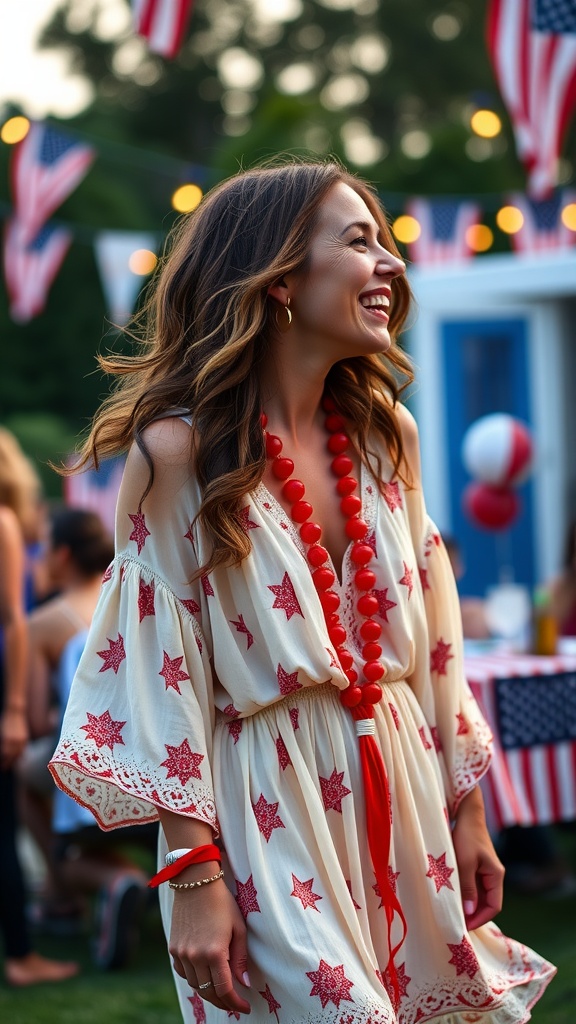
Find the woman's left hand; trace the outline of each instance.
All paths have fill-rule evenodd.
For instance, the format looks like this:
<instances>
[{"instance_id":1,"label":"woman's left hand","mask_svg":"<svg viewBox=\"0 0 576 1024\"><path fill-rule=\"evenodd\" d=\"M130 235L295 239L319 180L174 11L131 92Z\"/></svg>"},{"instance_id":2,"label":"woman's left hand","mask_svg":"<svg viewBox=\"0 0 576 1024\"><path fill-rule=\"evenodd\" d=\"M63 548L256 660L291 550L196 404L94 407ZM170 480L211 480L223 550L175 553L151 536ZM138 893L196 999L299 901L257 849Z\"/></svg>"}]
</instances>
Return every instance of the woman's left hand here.
<instances>
[{"instance_id":1,"label":"woman's left hand","mask_svg":"<svg viewBox=\"0 0 576 1024\"><path fill-rule=\"evenodd\" d=\"M28 729L26 715L24 711L6 708L0 717L0 764L4 770L10 768L22 752L28 739Z\"/></svg>"},{"instance_id":2,"label":"woman's left hand","mask_svg":"<svg viewBox=\"0 0 576 1024\"><path fill-rule=\"evenodd\" d=\"M453 832L453 840L459 874L466 925L468 930L473 930L492 920L502 909L504 869L495 851L486 826L481 790L477 787L463 799L458 811Z\"/></svg>"}]
</instances>

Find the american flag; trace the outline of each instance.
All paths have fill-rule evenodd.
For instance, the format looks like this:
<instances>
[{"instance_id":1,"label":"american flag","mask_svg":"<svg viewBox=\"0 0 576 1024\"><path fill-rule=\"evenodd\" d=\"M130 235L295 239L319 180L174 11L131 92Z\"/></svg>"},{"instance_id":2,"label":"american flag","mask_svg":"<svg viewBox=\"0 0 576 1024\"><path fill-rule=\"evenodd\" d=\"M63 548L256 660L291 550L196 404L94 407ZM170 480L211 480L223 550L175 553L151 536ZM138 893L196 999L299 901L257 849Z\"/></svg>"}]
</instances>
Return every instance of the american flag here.
<instances>
[{"instance_id":1,"label":"american flag","mask_svg":"<svg viewBox=\"0 0 576 1024\"><path fill-rule=\"evenodd\" d=\"M10 301L10 314L13 320L20 323L27 322L42 312L45 306L48 293L72 241L72 235L68 230L49 225L45 226L31 242L26 242L26 234L16 217L6 223L4 243L4 268L7 289Z\"/></svg>"},{"instance_id":2,"label":"american flag","mask_svg":"<svg viewBox=\"0 0 576 1024\"><path fill-rule=\"evenodd\" d=\"M555 191L550 198L538 200L519 193L510 197L510 203L522 212L524 219L523 227L512 236L512 245L518 253L531 253L568 248L576 243L576 231L570 230L563 222L561 216L563 207L576 202L576 192L564 191Z\"/></svg>"},{"instance_id":3,"label":"american flag","mask_svg":"<svg viewBox=\"0 0 576 1024\"><path fill-rule=\"evenodd\" d=\"M23 140L14 147L11 169L13 199L18 220L28 241L35 237L51 215L84 178L94 159L96 153L92 147L80 142L72 136L42 122L32 122L29 131Z\"/></svg>"},{"instance_id":4,"label":"american flag","mask_svg":"<svg viewBox=\"0 0 576 1024\"><path fill-rule=\"evenodd\" d=\"M466 239L467 230L479 221L480 209L476 203L445 199L430 200L416 197L408 204L406 212L417 220L421 229L418 239L408 245L411 259L417 264L435 265L466 260L472 255L472 251Z\"/></svg>"},{"instance_id":5,"label":"american flag","mask_svg":"<svg viewBox=\"0 0 576 1024\"><path fill-rule=\"evenodd\" d=\"M501 93L512 120L518 154L528 171L528 192L535 198L545 198L557 183L557 163L569 118L576 103L576 7L573 0L492 0L488 17L488 47Z\"/></svg>"},{"instance_id":6,"label":"american flag","mask_svg":"<svg viewBox=\"0 0 576 1024\"><path fill-rule=\"evenodd\" d=\"M465 669L468 682L494 735L493 756L490 769L482 783L490 827L496 830L512 825L546 824L576 818L576 658L567 656L543 657L498 654L491 656L466 657Z\"/></svg>"},{"instance_id":7,"label":"american flag","mask_svg":"<svg viewBox=\"0 0 576 1024\"><path fill-rule=\"evenodd\" d=\"M86 509L98 513L107 528L114 534L116 505L125 462L124 458L119 457L103 461L97 470L93 468L64 478L64 500L68 506ZM75 460L72 458L69 465L73 465Z\"/></svg>"},{"instance_id":8,"label":"american flag","mask_svg":"<svg viewBox=\"0 0 576 1024\"><path fill-rule=\"evenodd\" d=\"M180 49L192 9L193 0L133 0L134 20L136 31L147 39L149 50L167 58L172 58L176 56Z\"/></svg>"}]
</instances>

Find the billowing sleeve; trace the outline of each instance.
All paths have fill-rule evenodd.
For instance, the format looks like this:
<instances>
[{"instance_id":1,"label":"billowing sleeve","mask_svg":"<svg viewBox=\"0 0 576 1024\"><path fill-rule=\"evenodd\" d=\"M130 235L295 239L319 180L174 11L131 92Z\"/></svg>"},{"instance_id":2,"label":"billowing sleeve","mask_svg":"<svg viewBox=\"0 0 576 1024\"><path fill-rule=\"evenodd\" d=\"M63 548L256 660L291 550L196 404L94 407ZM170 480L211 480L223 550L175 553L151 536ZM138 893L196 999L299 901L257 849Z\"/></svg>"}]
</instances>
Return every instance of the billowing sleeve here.
<instances>
[{"instance_id":1,"label":"billowing sleeve","mask_svg":"<svg viewBox=\"0 0 576 1024\"><path fill-rule=\"evenodd\" d=\"M427 514L418 475L413 486L406 494L412 536L419 573L423 613L415 628L415 660L410 682L427 719L430 731L430 739L436 749L444 778L448 810L453 817L463 797L475 786L490 766L492 735L468 686L464 670L462 624L459 600L452 567L439 531Z\"/></svg>"},{"instance_id":2,"label":"billowing sleeve","mask_svg":"<svg viewBox=\"0 0 576 1024\"><path fill-rule=\"evenodd\" d=\"M156 820L159 807L205 821L218 833L211 774L211 752L214 715L210 658L212 641L202 628L202 587L190 581L197 568L192 521L197 510L197 493L189 462L189 426L180 420L169 419L153 425L144 433L153 455L155 475L152 489L139 509L139 502L148 479L148 467L136 446L129 454L117 506L115 559L104 575L100 597L64 716L60 740L49 767L58 786L92 811L102 829Z\"/></svg>"}]
</instances>

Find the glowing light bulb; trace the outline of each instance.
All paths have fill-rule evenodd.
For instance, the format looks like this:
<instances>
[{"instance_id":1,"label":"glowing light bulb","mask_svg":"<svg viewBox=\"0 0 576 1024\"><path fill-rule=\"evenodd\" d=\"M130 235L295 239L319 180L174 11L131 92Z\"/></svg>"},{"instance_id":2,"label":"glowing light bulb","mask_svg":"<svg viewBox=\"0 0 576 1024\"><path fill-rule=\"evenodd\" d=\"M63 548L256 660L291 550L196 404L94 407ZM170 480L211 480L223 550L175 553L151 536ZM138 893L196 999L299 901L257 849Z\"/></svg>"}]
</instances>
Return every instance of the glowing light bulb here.
<instances>
[{"instance_id":1,"label":"glowing light bulb","mask_svg":"<svg viewBox=\"0 0 576 1024\"><path fill-rule=\"evenodd\" d=\"M27 134L30 128L30 123L29 119L23 116L14 116L5 122L0 130L0 137L2 141L8 144L16 144L23 140Z\"/></svg>"},{"instance_id":2,"label":"glowing light bulb","mask_svg":"<svg viewBox=\"0 0 576 1024\"><path fill-rule=\"evenodd\" d=\"M392 230L397 240L403 243L411 243L417 240L421 233L421 227L417 219L409 215L401 215L392 223Z\"/></svg>"},{"instance_id":3,"label":"glowing light bulb","mask_svg":"<svg viewBox=\"0 0 576 1024\"><path fill-rule=\"evenodd\" d=\"M508 234L514 234L521 230L524 223L524 217L521 211L516 207L510 205L502 207L496 215L496 222L501 231Z\"/></svg>"},{"instance_id":4,"label":"glowing light bulb","mask_svg":"<svg viewBox=\"0 0 576 1024\"><path fill-rule=\"evenodd\" d=\"M151 273L155 268L157 264L157 257L152 251L145 249L137 249L130 255L128 263L130 270L135 274L141 276L145 276Z\"/></svg>"},{"instance_id":5,"label":"glowing light bulb","mask_svg":"<svg viewBox=\"0 0 576 1024\"><path fill-rule=\"evenodd\" d=\"M576 231L576 203L570 203L563 208L561 212L561 220L565 227L572 231Z\"/></svg>"},{"instance_id":6,"label":"glowing light bulb","mask_svg":"<svg viewBox=\"0 0 576 1024\"><path fill-rule=\"evenodd\" d=\"M493 111L485 109L475 111L471 118L470 124L473 131L479 136L483 138L494 138L502 131L502 123L500 117Z\"/></svg>"},{"instance_id":7,"label":"glowing light bulb","mask_svg":"<svg viewBox=\"0 0 576 1024\"><path fill-rule=\"evenodd\" d=\"M191 183L187 183L176 189L172 196L171 201L173 207L177 212L184 213L190 212L197 208L204 194L198 185Z\"/></svg>"},{"instance_id":8,"label":"glowing light bulb","mask_svg":"<svg viewBox=\"0 0 576 1024\"><path fill-rule=\"evenodd\" d=\"M472 251L478 253L486 251L493 245L494 237L492 230L487 226L483 224L474 224L467 229L465 235L465 239L468 246Z\"/></svg>"}]
</instances>

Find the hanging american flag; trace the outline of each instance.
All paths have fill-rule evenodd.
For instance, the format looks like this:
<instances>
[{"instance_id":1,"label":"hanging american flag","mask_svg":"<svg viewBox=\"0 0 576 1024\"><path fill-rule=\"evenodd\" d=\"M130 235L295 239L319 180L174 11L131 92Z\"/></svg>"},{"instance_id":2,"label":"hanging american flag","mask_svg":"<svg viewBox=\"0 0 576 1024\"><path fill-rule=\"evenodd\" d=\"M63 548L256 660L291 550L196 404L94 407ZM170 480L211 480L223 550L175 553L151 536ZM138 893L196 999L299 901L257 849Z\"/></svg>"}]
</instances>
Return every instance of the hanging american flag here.
<instances>
[{"instance_id":1,"label":"hanging american flag","mask_svg":"<svg viewBox=\"0 0 576 1024\"><path fill-rule=\"evenodd\" d=\"M97 513L110 531L114 533L116 504L125 462L123 457L104 460L97 470L93 468L77 474L64 478L64 495L65 503L69 506L86 509ZM69 464L75 463L73 457Z\"/></svg>"},{"instance_id":2,"label":"hanging american flag","mask_svg":"<svg viewBox=\"0 0 576 1024\"><path fill-rule=\"evenodd\" d=\"M20 323L28 322L44 310L49 290L58 272L72 240L72 234L67 230L49 225L45 226L31 242L26 242L26 234L17 218L13 218L6 224L4 244L4 268L7 289L10 301L10 314L13 320Z\"/></svg>"},{"instance_id":3,"label":"hanging american flag","mask_svg":"<svg viewBox=\"0 0 576 1024\"><path fill-rule=\"evenodd\" d=\"M488 47L500 90L512 121L518 155L528 171L527 191L535 198L546 198L557 182L557 163L569 118L576 104L576 7L573 0L491 0L488 19Z\"/></svg>"},{"instance_id":4,"label":"hanging american flag","mask_svg":"<svg viewBox=\"0 0 576 1024\"><path fill-rule=\"evenodd\" d=\"M419 237L408 246L411 259L416 263L429 265L459 262L470 258L472 252L466 237L468 229L479 222L480 208L476 203L454 200L414 198L407 206L407 213L418 221L421 229Z\"/></svg>"},{"instance_id":5,"label":"hanging american flag","mask_svg":"<svg viewBox=\"0 0 576 1024\"><path fill-rule=\"evenodd\" d=\"M167 58L174 58L180 49L192 10L193 0L133 0L134 20L136 31L147 39L149 50Z\"/></svg>"},{"instance_id":6,"label":"hanging american flag","mask_svg":"<svg viewBox=\"0 0 576 1024\"><path fill-rule=\"evenodd\" d=\"M51 215L84 178L95 157L94 149L71 136L42 122L32 122L29 131L23 140L14 147L11 170L13 199L18 221L27 241L33 240Z\"/></svg>"},{"instance_id":7,"label":"hanging american flag","mask_svg":"<svg viewBox=\"0 0 576 1024\"><path fill-rule=\"evenodd\" d=\"M571 230L563 223L561 215L564 207L568 204L576 203L576 192L566 190L554 192L549 199L533 199L520 193L510 196L510 204L521 210L524 220L522 228L511 236L513 248L520 253L530 253L569 248L576 243L576 231Z\"/></svg>"}]
</instances>

